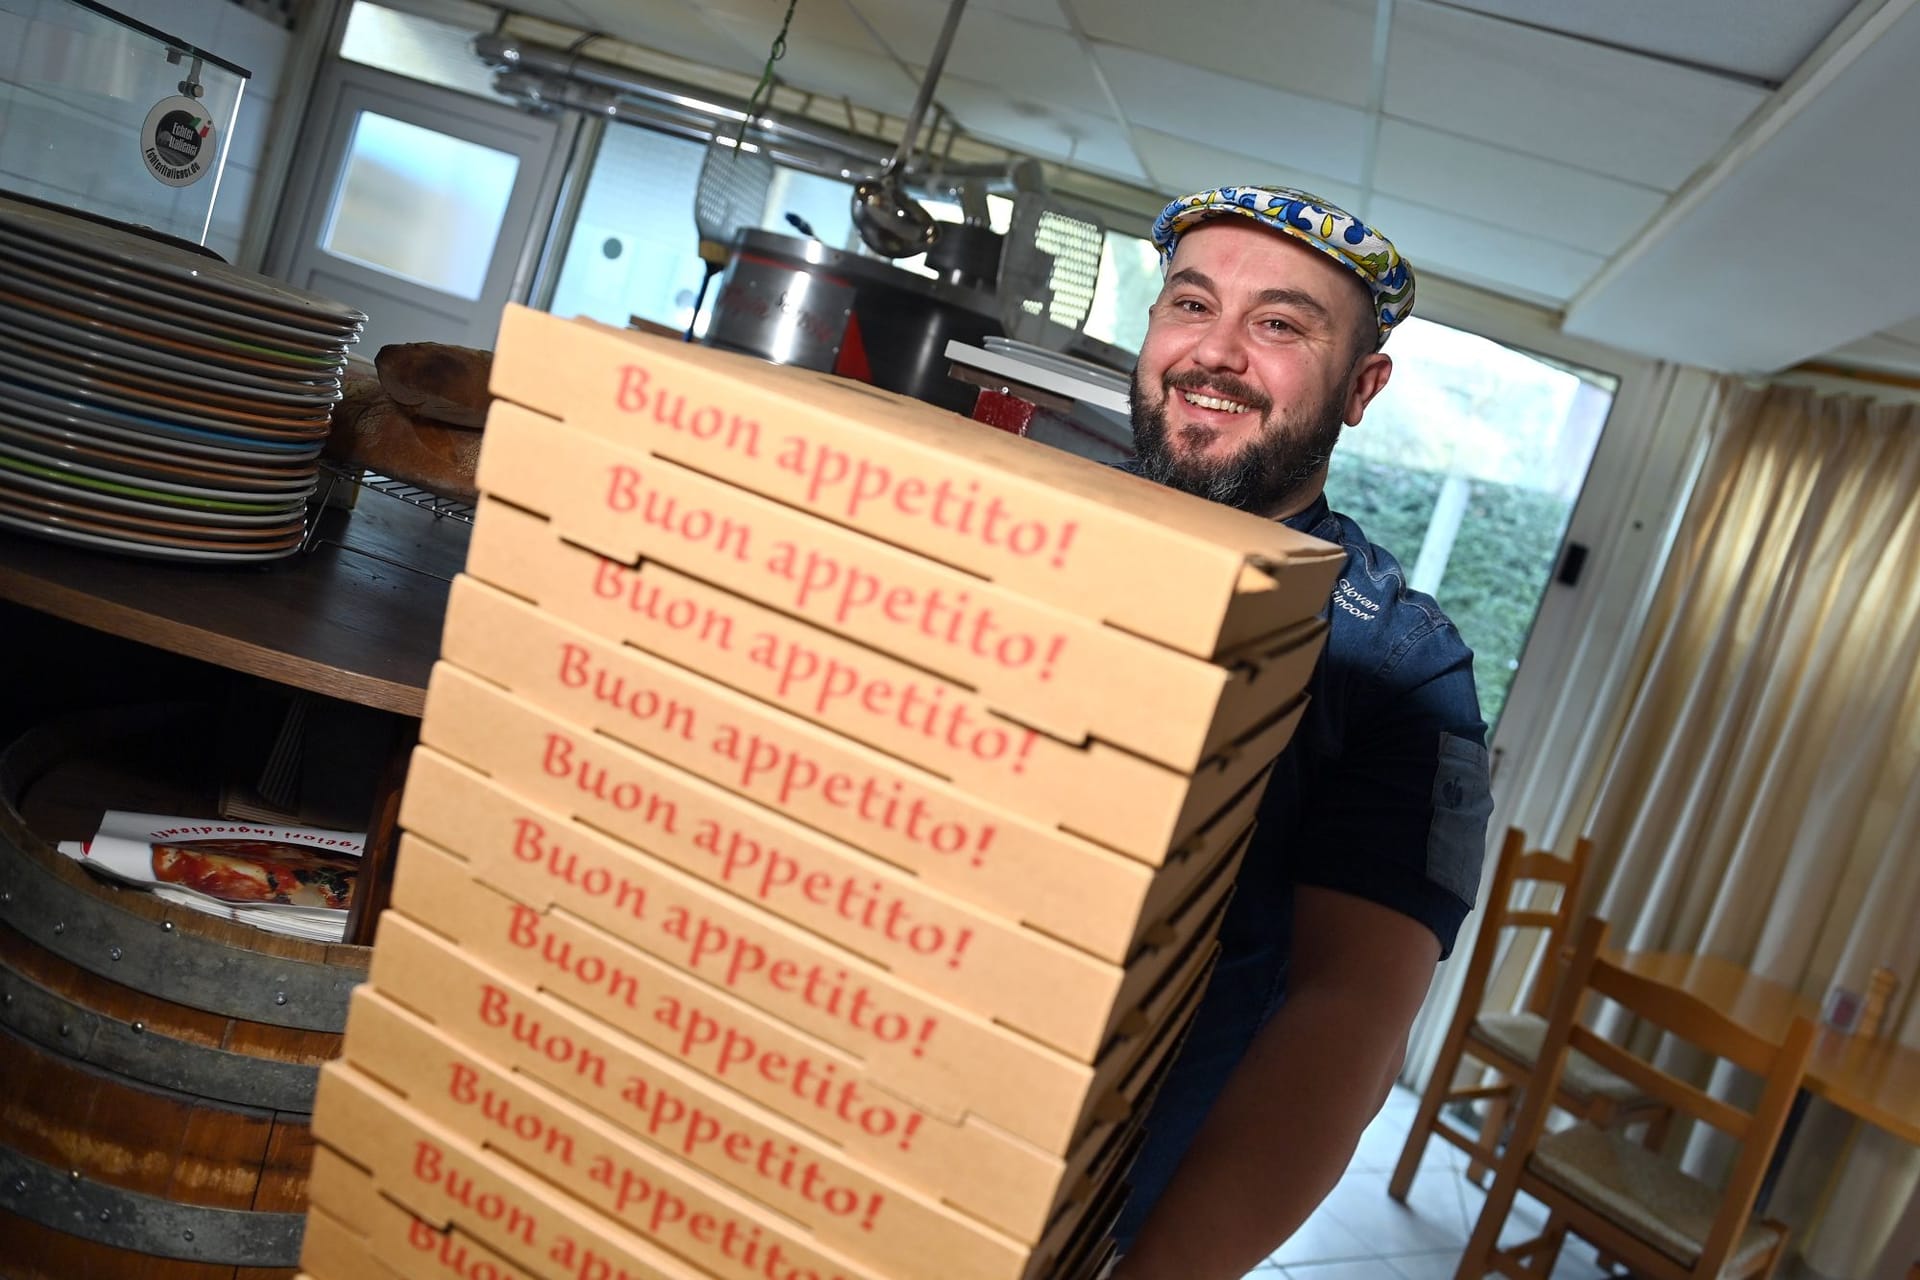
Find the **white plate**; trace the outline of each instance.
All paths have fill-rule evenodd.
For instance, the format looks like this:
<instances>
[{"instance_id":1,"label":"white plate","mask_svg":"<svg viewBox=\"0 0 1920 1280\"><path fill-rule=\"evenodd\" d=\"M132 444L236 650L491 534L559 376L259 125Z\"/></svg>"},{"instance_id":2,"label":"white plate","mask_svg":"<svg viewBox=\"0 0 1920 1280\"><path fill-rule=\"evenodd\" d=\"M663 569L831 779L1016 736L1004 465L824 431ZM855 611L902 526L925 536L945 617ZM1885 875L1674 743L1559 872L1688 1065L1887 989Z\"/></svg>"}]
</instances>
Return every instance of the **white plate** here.
<instances>
[{"instance_id":1,"label":"white plate","mask_svg":"<svg viewBox=\"0 0 1920 1280\"><path fill-rule=\"evenodd\" d=\"M269 475L210 469L205 459L142 450L137 453L114 442L86 438L70 432L62 439L0 422L0 442L22 449L109 471L144 484L152 480L189 484L232 485L239 491L264 497L296 491L310 492L317 482L317 464Z\"/></svg>"},{"instance_id":2,"label":"white plate","mask_svg":"<svg viewBox=\"0 0 1920 1280\"><path fill-rule=\"evenodd\" d=\"M259 401L243 407L224 403L226 397L197 388L154 388L142 385L145 380L125 371L58 359L40 351L28 352L11 339L0 337L0 368L18 369L20 380L44 388L51 394L75 395L95 391L140 405L140 412L162 417L185 401L196 411L223 422L231 420L237 429L258 425L252 419L265 418L270 423L302 424L270 428L289 431L310 430L315 433L330 426L331 411L317 407L297 407Z\"/></svg>"},{"instance_id":3,"label":"white plate","mask_svg":"<svg viewBox=\"0 0 1920 1280\"><path fill-rule=\"evenodd\" d=\"M982 338L981 344L984 349L1018 361L1082 380L1125 395L1130 393L1130 382L1126 377L1096 363L1049 350L1032 344L997 336Z\"/></svg>"},{"instance_id":4,"label":"white plate","mask_svg":"<svg viewBox=\"0 0 1920 1280\"><path fill-rule=\"evenodd\" d=\"M31 277L11 271L4 278L4 287L21 297L122 328L206 349L210 359L250 360L301 370L311 369L323 373L337 369L345 359L346 344L325 348L282 342L228 326L205 323L193 317L173 317L96 290L76 289L43 276Z\"/></svg>"},{"instance_id":5,"label":"white plate","mask_svg":"<svg viewBox=\"0 0 1920 1280\"><path fill-rule=\"evenodd\" d=\"M299 441L324 438L329 430L328 420L318 419L308 426L248 423L236 415L194 412L131 398L82 375L23 362L11 353L0 353L0 378L30 386L44 395L71 404L84 404L147 420L254 438Z\"/></svg>"},{"instance_id":6,"label":"white plate","mask_svg":"<svg viewBox=\"0 0 1920 1280\"><path fill-rule=\"evenodd\" d=\"M15 280L28 280L67 296L88 299L106 306L125 305L133 314L164 319L170 315L178 316L183 327L227 340L265 344L286 343L293 350L314 355L342 351L359 337L358 333L315 332L282 323L243 316L195 300L184 291L174 295L128 281L98 277L87 268L18 250L0 241L0 262L6 263Z\"/></svg>"},{"instance_id":7,"label":"white plate","mask_svg":"<svg viewBox=\"0 0 1920 1280\"><path fill-rule=\"evenodd\" d=\"M0 469L0 493L12 488L49 496L78 505L98 507L156 518L233 528L277 526L287 524L291 516L285 512L243 515L178 507L93 490L81 489L33 476Z\"/></svg>"},{"instance_id":8,"label":"white plate","mask_svg":"<svg viewBox=\"0 0 1920 1280\"><path fill-rule=\"evenodd\" d=\"M140 444L228 462L296 465L318 458L324 442L315 441L298 450L282 450L188 428L167 431L110 422L96 416L84 416L52 410L20 401L0 399L0 421L24 428L55 427L132 444Z\"/></svg>"},{"instance_id":9,"label":"white plate","mask_svg":"<svg viewBox=\"0 0 1920 1280\"><path fill-rule=\"evenodd\" d=\"M278 526L220 526L139 515L97 506L89 506L23 490L0 487L0 509L7 509L19 517L53 523L81 521L106 524L110 527L90 531L111 535L124 533L132 537L188 537L212 540L246 549L246 545L278 540L293 533L305 530L304 512ZM44 504L51 504L68 509L48 511Z\"/></svg>"},{"instance_id":10,"label":"white plate","mask_svg":"<svg viewBox=\"0 0 1920 1280\"><path fill-rule=\"evenodd\" d=\"M302 381L318 384L338 379L341 360L330 365L290 363L270 354L264 357L235 349L237 344L220 345L192 340L192 336L163 331L157 326L143 327L121 323L121 318L92 315L68 306L31 297L29 288L14 289L16 282L0 275L0 311L9 311L21 322L34 322L41 331L60 334L77 345L90 345L99 337L134 346L139 350L159 352L219 374L234 372L280 380L296 386Z\"/></svg>"},{"instance_id":11,"label":"white plate","mask_svg":"<svg viewBox=\"0 0 1920 1280\"><path fill-rule=\"evenodd\" d=\"M177 284L195 286L244 301L277 307L346 326L364 325L365 316L344 304L158 241L30 205L0 198L0 223L34 239L42 240Z\"/></svg>"},{"instance_id":12,"label":"white plate","mask_svg":"<svg viewBox=\"0 0 1920 1280\"><path fill-rule=\"evenodd\" d=\"M267 495L253 490L218 489L138 476L37 451L10 441L0 441L0 460L9 460L41 470L28 473L44 479L54 479L48 472L121 486L120 495L165 502L171 499L192 510L211 509L231 514L281 514L300 507L316 485L318 480L295 492L275 491ZM76 486L100 491L95 486L83 484Z\"/></svg>"},{"instance_id":13,"label":"white plate","mask_svg":"<svg viewBox=\"0 0 1920 1280\"><path fill-rule=\"evenodd\" d=\"M110 355L148 371L150 375L199 379L237 395L251 394L255 389L275 392L285 401L330 406L340 398L341 384L337 375L317 379L285 378L215 367L183 354L153 348L100 331L70 325L66 322L25 310L0 311L0 333L45 344L56 344L91 355Z\"/></svg>"},{"instance_id":14,"label":"white plate","mask_svg":"<svg viewBox=\"0 0 1920 1280\"><path fill-rule=\"evenodd\" d=\"M327 342L353 342L360 336L364 325L339 323L296 315L275 307L254 304L224 296L212 301L203 291L183 289L145 272L22 235L0 222L0 244L51 272L70 267L84 279L96 279L109 289L136 288L168 300L169 305L177 305L189 296L199 300L195 305L210 307L231 319L256 319L269 324L288 325Z\"/></svg>"},{"instance_id":15,"label":"white plate","mask_svg":"<svg viewBox=\"0 0 1920 1280\"><path fill-rule=\"evenodd\" d=\"M131 433L131 440L90 425L83 428L54 425L0 412L0 432L24 433L47 440L108 449L137 458L180 465L197 465L225 472L241 479L256 479L264 482L282 476L312 475L318 463L310 460L289 465L269 465L285 461L254 455L235 457L190 451L174 446L179 443Z\"/></svg>"},{"instance_id":16,"label":"white plate","mask_svg":"<svg viewBox=\"0 0 1920 1280\"><path fill-rule=\"evenodd\" d=\"M196 562L254 563L281 559L299 552L299 541L285 548L267 552L224 552L173 547L114 538L56 526L42 524L0 511L0 525L30 532L43 537L74 544L161 560Z\"/></svg>"},{"instance_id":17,"label":"white plate","mask_svg":"<svg viewBox=\"0 0 1920 1280\"><path fill-rule=\"evenodd\" d=\"M178 421L148 408L142 413L123 409L91 396L76 397L13 381L13 374L0 369L0 395L16 407L35 407L45 411L111 422L126 427L149 428L168 435L176 431L198 432L213 437L213 443L232 443L253 447L255 451L299 455L324 444L326 430L295 434L209 421Z\"/></svg>"}]
</instances>

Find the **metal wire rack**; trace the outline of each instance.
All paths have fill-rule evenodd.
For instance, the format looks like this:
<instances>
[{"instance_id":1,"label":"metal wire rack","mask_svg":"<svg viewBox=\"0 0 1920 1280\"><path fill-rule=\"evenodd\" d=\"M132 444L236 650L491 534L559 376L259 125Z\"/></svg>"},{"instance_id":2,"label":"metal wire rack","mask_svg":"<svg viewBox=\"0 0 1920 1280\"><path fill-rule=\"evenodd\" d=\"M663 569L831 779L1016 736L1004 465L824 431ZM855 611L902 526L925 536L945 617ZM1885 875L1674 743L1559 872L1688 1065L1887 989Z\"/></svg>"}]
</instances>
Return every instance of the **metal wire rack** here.
<instances>
[{"instance_id":1,"label":"metal wire rack","mask_svg":"<svg viewBox=\"0 0 1920 1280\"><path fill-rule=\"evenodd\" d=\"M437 519L447 519L471 526L477 509L471 504L447 497L374 472L323 461L320 468L320 480L309 506L306 532L301 549L302 554L310 553L323 546L334 545L382 560L397 567L420 572L430 572L417 565L400 562L361 547L350 547L336 537L322 536L323 516L343 485L381 495L427 512Z\"/></svg>"}]
</instances>

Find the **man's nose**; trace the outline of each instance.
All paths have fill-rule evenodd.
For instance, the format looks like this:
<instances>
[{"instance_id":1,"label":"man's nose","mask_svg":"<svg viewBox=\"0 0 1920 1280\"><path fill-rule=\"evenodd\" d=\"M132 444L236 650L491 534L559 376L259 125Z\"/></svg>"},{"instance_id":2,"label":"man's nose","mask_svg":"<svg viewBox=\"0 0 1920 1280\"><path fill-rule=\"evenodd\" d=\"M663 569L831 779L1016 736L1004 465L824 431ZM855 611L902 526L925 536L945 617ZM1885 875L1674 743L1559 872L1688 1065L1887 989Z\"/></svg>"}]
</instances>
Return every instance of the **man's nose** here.
<instances>
[{"instance_id":1,"label":"man's nose","mask_svg":"<svg viewBox=\"0 0 1920 1280\"><path fill-rule=\"evenodd\" d=\"M1208 325L1193 349L1194 361L1205 368L1225 370L1243 370L1248 362L1244 336L1239 326L1222 319L1217 319Z\"/></svg>"}]
</instances>

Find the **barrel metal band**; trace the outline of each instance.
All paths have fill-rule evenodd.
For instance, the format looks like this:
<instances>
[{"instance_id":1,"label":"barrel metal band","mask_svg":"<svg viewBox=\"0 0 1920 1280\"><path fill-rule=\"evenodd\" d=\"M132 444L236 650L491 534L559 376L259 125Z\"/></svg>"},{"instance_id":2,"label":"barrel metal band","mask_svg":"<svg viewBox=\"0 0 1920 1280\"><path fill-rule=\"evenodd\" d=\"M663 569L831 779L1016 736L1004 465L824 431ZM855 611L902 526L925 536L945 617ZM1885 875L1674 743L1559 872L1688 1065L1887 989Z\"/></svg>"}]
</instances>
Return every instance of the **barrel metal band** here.
<instances>
[{"instance_id":1,"label":"barrel metal band","mask_svg":"<svg viewBox=\"0 0 1920 1280\"><path fill-rule=\"evenodd\" d=\"M249 1267L293 1267L298 1264L305 1219L301 1213L264 1212L195 1206L106 1185L51 1166L0 1146L0 1208L25 1219L94 1242L137 1253L192 1262Z\"/></svg>"},{"instance_id":2,"label":"barrel metal band","mask_svg":"<svg viewBox=\"0 0 1920 1280\"><path fill-rule=\"evenodd\" d=\"M318 1067L252 1056L179 1039L139 1024L121 1021L78 1004L16 972L0 966L0 1025L59 1055L144 1084L230 1104L286 1112L311 1113L318 1076Z\"/></svg>"},{"instance_id":3,"label":"barrel metal band","mask_svg":"<svg viewBox=\"0 0 1920 1280\"><path fill-rule=\"evenodd\" d=\"M0 919L39 946L97 975L194 1008L276 1026L338 1033L343 1028L350 991L365 975L343 967L296 960L233 945L148 919L65 884L0 834Z\"/></svg>"}]
</instances>

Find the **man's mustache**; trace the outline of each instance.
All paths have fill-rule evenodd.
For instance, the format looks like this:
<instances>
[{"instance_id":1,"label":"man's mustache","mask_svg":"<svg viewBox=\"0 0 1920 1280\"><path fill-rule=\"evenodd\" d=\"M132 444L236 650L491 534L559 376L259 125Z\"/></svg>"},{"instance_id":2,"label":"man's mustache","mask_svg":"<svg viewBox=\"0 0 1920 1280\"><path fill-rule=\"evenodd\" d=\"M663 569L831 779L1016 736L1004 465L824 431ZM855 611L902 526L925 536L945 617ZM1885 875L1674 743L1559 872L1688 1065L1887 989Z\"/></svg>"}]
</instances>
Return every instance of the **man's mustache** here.
<instances>
[{"instance_id":1,"label":"man's mustache","mask_svg":"<svg viewBox=\"0 0 1920 1280\"><path fill-rule=\"evenodd\" d=\"M1169 392L1176 390L1201 393L1243 404L1264 414L1272 408L1271 398L1248 384L1230 375L1209 374L1199 370L1189 370L1166 375L1162 381Z\"/></svg>"}]
</instances>

